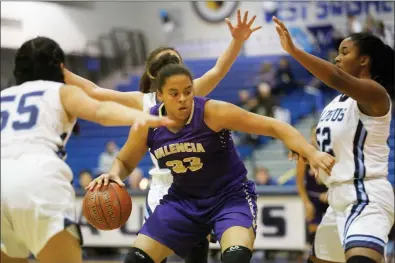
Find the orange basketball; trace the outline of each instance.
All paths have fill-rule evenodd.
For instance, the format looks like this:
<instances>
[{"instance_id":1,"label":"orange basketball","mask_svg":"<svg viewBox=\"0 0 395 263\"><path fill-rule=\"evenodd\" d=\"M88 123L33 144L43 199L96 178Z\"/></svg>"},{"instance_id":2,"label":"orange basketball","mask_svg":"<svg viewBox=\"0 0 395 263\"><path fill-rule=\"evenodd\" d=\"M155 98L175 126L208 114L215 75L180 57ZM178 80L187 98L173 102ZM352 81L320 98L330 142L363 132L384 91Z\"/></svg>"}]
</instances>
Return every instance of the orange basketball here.
<instances>
[{"instance_id":1,"label":"orange basketball","mask_svg":"<svg viewBox=\"0 0 395 263\"><path fill-rule=\"evenodd\" d=\"M110 230L117 229L126 223L130 216L132 209L132 202L127 190L114 182L110 182L107 187L103 186L99 190L97 187L92 191L87 191L83 201L83 213L88 222L93 226L101 230Z\"/></svg>"}]
</instances>

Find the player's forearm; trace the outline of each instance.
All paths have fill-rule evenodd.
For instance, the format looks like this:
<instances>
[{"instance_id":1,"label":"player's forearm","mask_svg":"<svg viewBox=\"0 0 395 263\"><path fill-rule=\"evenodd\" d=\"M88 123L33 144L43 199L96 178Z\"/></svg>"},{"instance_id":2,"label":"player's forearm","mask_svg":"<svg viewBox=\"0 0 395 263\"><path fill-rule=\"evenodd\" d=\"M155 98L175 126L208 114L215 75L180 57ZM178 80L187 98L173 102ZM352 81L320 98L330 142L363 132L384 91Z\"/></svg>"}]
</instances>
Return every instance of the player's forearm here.
<instances>
[{"instance_id":1,"label":"player's forearm","mask_svg":"<svg viewBox=\"0 0 395 263\"><path fill-rule=\"evenodd\" d=\"M123 181L130 175L132 171L122 160L117 157L114 161L109 173L110 174L117 176Z\"/></svg>"},{"instance_id":2,"label":"player's forearm","mask_svg":"<svg viewBox=\"0 0 395 263\"><path fill-rule=\"evenodd\" d=\"M195 92L196 96L207 96L218 84L225 76L229 71L239 54L243 46L244 42L239 40L232 39L231 43L221 56L218 59L214 67L201 77L201 78L194 80Z\"/></svg>"},{"instance_id":3,"label":"player's forearm","mask_svg":"<svg viewBox=\"0 0 395 263\"><path fill-rule=\"evenodd\" d=\"M343 92L342 85L335 85L339 70L334 64L306 52L300 49L296 48L294 52L293 51L291 55L304 67L311 73L319 79L328 86L341 92Z\"/></svg>"},{"instance_id":4,"label":"player's forearm","mask_svg":"<svg viewBox=\"0 0 395 263\"><path fill-rule=\"evenodd\" d=\"M221 56L218 59L214 68L219 76L224 77L228 72L237 58L243 46L244 42L245 41L235 40L237 39L232 39L231 43Z\"/></svg>"},{"instance_id":5,"label":"player's forearm","mask_svg":"<svg viewBox=\"0 0 395 263\"><path fill-rule=\"evenodd\" d=\"M317 152L316 148L309 144L302 134L292 126L286 123L278 122L278 125L273 127L274 137L279 139L290 149L294 151L303 157L309 160L312 155Z\"/></svg>"},{"instance_id":6,"label":"player's forearm","mask_svg":"<svg viewBox=\"0 0 395 263\"><path fill-rule=\"evenodd\" d=\"M121 105L117 103L108 101L103 101L105 102L101 102L96 112L96 116L97 122L104 126L132 126L136 120L149 120L155 118L155 117L141 111L137 110Z\"/></svg>"},{"instance_id":7,"label":"player's forearm","mask_svg":"<svg viewBox=\"0 0 395 263\"><path fill-rule=\"evenodd\" d=\"M82 89L89 95L94 89L99 88L96 84L84 78L83 78L76 74L66 69L64 69L64 73L65 79L66 84L70 85L74 85L79 87Z\"/></svg>"}]
</instances>

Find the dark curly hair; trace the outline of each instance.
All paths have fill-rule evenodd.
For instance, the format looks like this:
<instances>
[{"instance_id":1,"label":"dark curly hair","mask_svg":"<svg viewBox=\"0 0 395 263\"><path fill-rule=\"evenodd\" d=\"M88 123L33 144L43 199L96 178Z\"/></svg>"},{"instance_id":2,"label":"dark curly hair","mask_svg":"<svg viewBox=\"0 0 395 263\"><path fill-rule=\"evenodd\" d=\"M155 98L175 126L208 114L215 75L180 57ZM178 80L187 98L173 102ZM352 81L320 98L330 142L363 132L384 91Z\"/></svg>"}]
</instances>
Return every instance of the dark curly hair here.
<instances>
[{"instance_id":1,"label":"dark curly hair","mask_svg":"<svg viewBox=\"0 0 395 263\"><path fill-rule=\"evenodd\" d=\"M64 83L64 76L60 64L65 62L65 54L58 44L54 40L44 37L36 37L36 38L26 41L17 51L15 58L15 67L13 72L17 86L27 81L42 80L52 81Z\"/></svg>"}]
</instances>

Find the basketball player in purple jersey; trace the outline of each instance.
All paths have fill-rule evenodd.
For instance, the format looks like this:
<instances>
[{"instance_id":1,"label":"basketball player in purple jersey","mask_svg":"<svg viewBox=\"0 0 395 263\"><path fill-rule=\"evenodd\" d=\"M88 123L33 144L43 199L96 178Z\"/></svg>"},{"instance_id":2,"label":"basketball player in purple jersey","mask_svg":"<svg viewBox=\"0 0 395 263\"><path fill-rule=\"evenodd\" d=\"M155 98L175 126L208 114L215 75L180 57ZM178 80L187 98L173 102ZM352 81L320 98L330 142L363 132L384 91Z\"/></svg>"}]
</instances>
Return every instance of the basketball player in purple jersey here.
<instances>
[{"instance_id":1,"label":"basketball player in purple jersey","mask_svg":"<svg viewBox=\"0 0 395 263\"><path fill-rule=\"evenodd\" d=\"M112 101L137 109L147 111L158 103L156 88L154 84L158 71L167 64L179 64L183 63L183 59L176 49L168 47L160 47L151 52L147 58L145 70L140 79L140 92L135 91L129 92L121 92L113 90L100 88L93 83L74 74L69 71L65 70L65 77L66 83L76 85L81 87L93 98L105 101ZM246 40L255 32L262 28L261 26L253 27L256 16L254 16L250 19L248 15L248 11L243 12L239 9L237 12L237 21L234 25L229 19L225 19L232 37L229 46L218 59L213 68L212 68L199 78L194 79L193 84L194 94L201 96L207 96L227 74L242 48ZM146 216L150 216L162 198L168 191L171 185L173 178L169 169L159 169L155 156L151 155L152 160L155 168L151 169L149 173L152 179L147 197L146 208ZM209 243L205 237L191 252L191 254L184 258L186 263L207 263ZM215 239L211 239L212 243L216 243ZM162 263L166 263L165 259Z\"/></svg>"},{"instance_id":2,"label":"basketball player in purple jersey","mask_svg":"<svg viewBox=\"0 0 395 263\"><path fill-rule=\"evenodd\" d=\"M216 239L220 241L224 263L250 263L255 238L257 206L256 201L255 184L246 178L247 171L235 148L231 137L230 130L270 136L280 139L291 149L308 160L313 170L317 174L319 168L329 173L334 162L333 157L318 150L307 142L301 134L291 126L274 119L247 112L232 104L193 96L193 77L185 66L178 64L171 64L162 68L157 75L156 85L161 103L150 109L151 114L161 116L166 115L178 123L178 127L170 129L141 127L132 129L126 142L108 174L103 174L88 185L89 190L108 184L109 180L117 181L124 180L137 165L148 149L157 158L160 168L169 168L174 176L173 183L159 205L145 223L139 233L131 251L125 258L124 263L158 263L173 253L183 256L188 255L191 249L214 229Z\"/></svg>"}]
</instances>

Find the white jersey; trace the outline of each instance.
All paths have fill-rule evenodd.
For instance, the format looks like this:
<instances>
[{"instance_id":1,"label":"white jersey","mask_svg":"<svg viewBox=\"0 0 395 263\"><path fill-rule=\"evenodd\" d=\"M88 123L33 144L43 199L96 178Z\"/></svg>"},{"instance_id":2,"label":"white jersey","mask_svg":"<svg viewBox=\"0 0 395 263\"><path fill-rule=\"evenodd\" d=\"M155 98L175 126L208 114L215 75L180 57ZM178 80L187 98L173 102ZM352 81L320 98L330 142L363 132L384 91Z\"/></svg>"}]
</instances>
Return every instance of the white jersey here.
<instances>
[{"instance_id":1,"label":"white jersey","mask_svg":"<svg viewBox=\"0 0 395 263\"><path fill-rule=\"evenodd\" d=\"M1 91L1 154L1 158L13 157L17 157L27 152L31 153L48 154L52 155L57 154L62 160L66 158L65 146L75 124L75 120L70 121L62 105L60 95L60 88L65 84L55 82L38 80L40 81L35 81L27 82L19 86L15 86Z\"/></svg>"},{"instance_id":2,"label":"white jersey","mask_svg":"<svg viewBox=\"0 0 395 263\"><path fill-rule=\"evenodd\" d=\"M355 179L376 178L385 178L388 174L388 161L390 149L387 142L390 134L391 108L385 116L379 117L373 117L365 115L360 111L356 101L347 95L339 95L331 102L326 106L321 115L316 131L317 142L321 150L332 154L336 158L336 162L329 177L321 171L320 177L327 186L336 183L351 181Z\"/></svg>"},{"instance_id":3,"label":"white jersey","mask_svg":"<svg viewBox=\"0 0 395 263\"><path fill-rule=\"evenodd\" d=\"M154 155L153 156L150 152L151 159L155 167L149 172L152 177L152 182L151 189L154 189L156 185L165 187L169 187L173 181L173 178L170 170L168 169L160 169L159 166L158 162ZM148 113L150 109L158 103L155 92L151 92L153 93L147 93L143 95L143 111Z\"/></svg>"}]
</instances>

